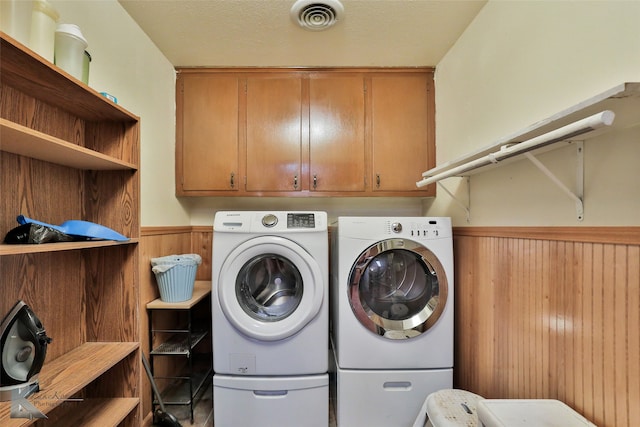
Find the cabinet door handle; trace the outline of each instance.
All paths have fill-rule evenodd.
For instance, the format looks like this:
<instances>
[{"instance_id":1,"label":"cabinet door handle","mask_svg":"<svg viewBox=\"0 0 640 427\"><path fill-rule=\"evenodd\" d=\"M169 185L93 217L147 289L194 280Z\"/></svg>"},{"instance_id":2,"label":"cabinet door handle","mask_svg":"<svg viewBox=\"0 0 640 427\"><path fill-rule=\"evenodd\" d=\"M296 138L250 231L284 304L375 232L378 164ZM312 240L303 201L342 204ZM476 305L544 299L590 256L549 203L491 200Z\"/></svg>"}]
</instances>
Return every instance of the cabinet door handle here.
<instances>
[{"instance_id":1,"label":"cabinet door handle","mask_svg":"<svg viewBox=\"0 0 640 427\"><path fill-rule=\"evenodd\" d=\"M317 174L314 174L313 177L313 189L316 190L317 188Z\"/></svg>"},{"instance_id":2,"label":"cabinet door handle","mask_svg":"<svg viewBox=\"0 0 640 427\"><path fill-rule=\"evenodd\" d=\"M381 179L380 178L380 174L376 174L376 187L379 188L380 188Z\"/></svg>"},{"instance_id":3,"label":"cabinet door handle","mask_svg":"<svg viewBox=\"0 0 640 427\"><path fill-rule=\"evenodd\" d=\"M234 188L235 184L235 174L232 172L231 171L230 178L230 187L233 188Z\"/></svg>"},{"instance_id":4,"label":"cabinet door handle","mask_svg":"<svg viewBox=\"0 0 640 427\"><path fill-rule=\"evenodd\" d=\"M297 189L298 187L298 175L294 175L293 185L294 189Z\"/></svg>"}]
</instances>

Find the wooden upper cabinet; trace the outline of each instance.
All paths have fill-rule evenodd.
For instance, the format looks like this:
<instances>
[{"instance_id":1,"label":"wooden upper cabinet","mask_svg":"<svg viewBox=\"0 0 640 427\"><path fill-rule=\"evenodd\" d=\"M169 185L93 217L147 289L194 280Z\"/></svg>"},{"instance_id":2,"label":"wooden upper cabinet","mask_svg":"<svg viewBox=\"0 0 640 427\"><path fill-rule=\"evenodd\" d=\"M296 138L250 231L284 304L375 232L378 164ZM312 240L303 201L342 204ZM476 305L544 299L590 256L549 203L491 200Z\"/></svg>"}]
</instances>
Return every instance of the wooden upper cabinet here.
<instances>
[{"instance_id":1,"label":"wooden upper cabinet","mask_svg":"<svg viewBox=\"0 0 640 427\"><path fill-rule=\"evenodd\" d=\"M365 190L365 110L364 79L362 74L327 74L310 75L309 84L309 191L340 192L356 192Z\"/></svg>"},{"instance_id":2,"label":"wooden upper cabinet","mask_svg":"<svg viewBox=\"0 0 640 427\"><path fill-rule=\"evenodd\" d=\"M434 100L433 79L431 73L393 73L386 75L372 75L370 86L371 95L372 171L372 190L383 192L426 192L417 188L415 184L420 178L422 172L435 166ZM434 194L432 186L430 191Z\"/></svg>"},{"instance_id":3,"label":"wooden upper cabinet","mask_svg":"<svg viewBox=\"0 0 640 427\"><path fill-rule=\"evenodd\" d=\"M435 166L434 100L433 69L248 69L216 69L187 68L179 70L177 84L176 195L212 196L435 196L435 184L419 190L415 184L422 172Z\"/></svg>"},{"instance_id":4,"label":"wooden upper cabinet","mask_svg":"<svg viewBox=\"0 0 640 427\"><path fill-rule=\"evenodd\" d=\"M274 75L248 77L246 81L246 192L285 192L301 190L302 170L302 80L298 76Z\"/></svg>"},{"instance_id":5,"label":"wooden upper cabinet","mask_svg":"<svg viewBox=\"0 0 640 427\"><path fill-rule=\"evenodd\" d=\"M239 187L239 150L238 123L239 77L234 74L199 74L179 73L177 81L177 114L176 163L177 195L187 192L203 190L216 191L237 191Z\"/></svg>"}]
</instances>

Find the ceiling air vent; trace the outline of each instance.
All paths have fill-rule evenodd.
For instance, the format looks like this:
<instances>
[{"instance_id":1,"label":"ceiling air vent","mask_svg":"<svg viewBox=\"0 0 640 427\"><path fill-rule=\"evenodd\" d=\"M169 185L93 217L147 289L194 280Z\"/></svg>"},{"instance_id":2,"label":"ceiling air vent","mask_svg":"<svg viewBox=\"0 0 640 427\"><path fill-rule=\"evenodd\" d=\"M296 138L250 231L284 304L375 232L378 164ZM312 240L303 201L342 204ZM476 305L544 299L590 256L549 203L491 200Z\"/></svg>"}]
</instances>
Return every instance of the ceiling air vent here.
<instances>
[{"instance_id":1,"label":"ceiling air vent","mask_svg":"<svg viewBox=\"0 0 640 427\"><path fill-rule=\"evenodd\" d=\"M342 18L344 10L343 5L337 0L325 0L321 1L313 0L297 0L291 8L290 14L293 21L305 29L313 31L320 31L325 30L337 23Z\"/></svg>"}]
</instances>

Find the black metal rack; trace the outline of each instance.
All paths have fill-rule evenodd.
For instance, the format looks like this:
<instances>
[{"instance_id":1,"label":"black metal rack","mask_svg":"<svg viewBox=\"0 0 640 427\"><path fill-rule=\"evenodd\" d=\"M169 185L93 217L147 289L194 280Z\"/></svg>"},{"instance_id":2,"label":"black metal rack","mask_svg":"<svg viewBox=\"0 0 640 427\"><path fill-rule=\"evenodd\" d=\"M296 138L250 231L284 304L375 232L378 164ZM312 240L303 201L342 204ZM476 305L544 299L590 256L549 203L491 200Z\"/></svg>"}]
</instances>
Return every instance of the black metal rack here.
<instances>
[{"instance_id":1,"label":"black metal rack","mask_svg":"<svg viewBox=\"0 0 640 427\"><path fill-rule=\"evenodd\" d=\"M211 382L213 373L212 361L210 300L211 282L205 281L197 281L194 287L193 297L187 301L174 303L163 301L159 298L147 304L149 317L150 363L153 376L159 386L163 403L167 405L188 405L190 409L190 421L194 423L194 406L206 389L206 385ZM163 362L161 367L156 368L154 361L157 357L167 358L172 357L177 359ZM153 312L163 310L163 317L154 319ZM207 314L200 317L194 317L194 311ZM153 411L159 403L157 399L153 399Z\"/></svg>"}]
</instances>

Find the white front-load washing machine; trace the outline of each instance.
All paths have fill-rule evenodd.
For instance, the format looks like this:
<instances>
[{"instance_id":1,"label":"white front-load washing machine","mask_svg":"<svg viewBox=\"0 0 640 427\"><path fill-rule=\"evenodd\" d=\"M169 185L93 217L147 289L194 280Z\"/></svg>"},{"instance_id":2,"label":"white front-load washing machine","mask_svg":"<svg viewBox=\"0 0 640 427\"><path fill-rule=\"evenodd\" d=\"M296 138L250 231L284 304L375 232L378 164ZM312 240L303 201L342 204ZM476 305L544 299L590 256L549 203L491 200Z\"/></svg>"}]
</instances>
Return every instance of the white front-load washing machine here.
<instances>
[{"instance_id":1,"label":"white front-load washing machine","mask_svg":"<svg viewBox=\"0 0 640 427\"><path fill-rule=\"evenodd\" d=\"M339 217L332 230L331 262L332 342L334 360L332 364L332 396L335 400L336 419L339 426L409 426L428 393L453 386L453 244L450 218L436 217Z\"/></svg>"},{"instance_id":2,"label":"white front-load washing machine","mask_svg":"<svg viewBox=\"0 0 640 427\"><path fill-rule=\"evenodd\" d=\"M310 425L327 425L328 407L328 234L326 212L284 212L226 211L216 213L214 221L212 267L212 305L214 372L214 402L225 402L214 407L215 426L235 426L247 420L246 414L265 420L265 425L294 426L309 421L291 413L292 405L305 410L295 412L311 416L314 420Z\"/></svg>"}]
</instances>

